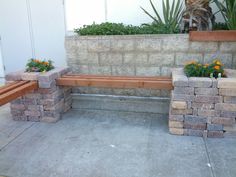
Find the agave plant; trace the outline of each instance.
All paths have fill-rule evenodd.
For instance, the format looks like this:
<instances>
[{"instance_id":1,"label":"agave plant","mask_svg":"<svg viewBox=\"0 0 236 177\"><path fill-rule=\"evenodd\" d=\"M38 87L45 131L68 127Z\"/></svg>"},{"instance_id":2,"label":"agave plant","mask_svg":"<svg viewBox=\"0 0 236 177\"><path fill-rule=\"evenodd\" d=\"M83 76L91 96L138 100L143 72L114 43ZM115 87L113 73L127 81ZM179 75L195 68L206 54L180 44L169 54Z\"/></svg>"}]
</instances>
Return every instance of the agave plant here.
<instances>
[{"instance_id":1,"label":"agave plant","mask_svg":"<svg viewBox=\"0 0 236 177\"><path fill-rule=\"evenodd\" d=\"M225 0L222 2L221 2L218 0L212 0L215 2L219 9L229 29L234 30L236 30L236 0Z\"/></svg>"},{"instance_id":2,"label":"agave plant","mask_svg":"<svg viewBox=\"0 0 236 177\"><path fill-rule=\"evenodd\" d=\"M163 12L163 20L161 17L153 3L152 0L150 0L150 3L153 10L155 14L155 16L154 16L142 7L141 8L153 21L153 25L165 27L167 30L168 28L169 33L175 33L179 31L179 25L181 21L183 9L183 2L182 4L181 0L174 0L172 4L170 6L170 1L168 0L162 0Z\"/></svg>"},{"instance_id":3,"label":"agave plant","mask_svg":"<svg viewBox=\"0 0 236 177\"><path fill-rule=\"evenodd\" d=\"M184 11L183 16L182 30L184 31L187 31L195 29L199 31L206 30L212 30L212 24L214 21L214 16L212 12L212 10L209 5L210 1L211 0L185 0L186 8ZM186 30L186 25L188 29Z\"/></svg>"}]
</instances>

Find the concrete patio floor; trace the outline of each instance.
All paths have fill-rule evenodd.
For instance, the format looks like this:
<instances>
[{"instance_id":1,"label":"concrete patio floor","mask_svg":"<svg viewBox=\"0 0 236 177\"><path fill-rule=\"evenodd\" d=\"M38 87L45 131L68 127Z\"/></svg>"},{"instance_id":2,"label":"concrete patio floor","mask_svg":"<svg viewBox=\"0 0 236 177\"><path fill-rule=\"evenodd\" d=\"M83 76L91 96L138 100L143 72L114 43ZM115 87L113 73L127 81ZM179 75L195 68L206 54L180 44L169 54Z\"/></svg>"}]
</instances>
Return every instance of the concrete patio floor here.
<instances>
[{"instance_id":1,"label":"concrete patio floor","mask_svg":"<svg viewBox=\"0 0 236 177\"><path fill-rule=\"evenodd\" d=\"M187 137L175 136L168 134L167 123L167 118L164 116L153 114L121 112L81 110L82 111L71 111L64 115L62 120L54 124L23 122L16 122L11 119L8 106L0 107L0 175L11 177L236 177L236 138L214 139L206 139L195 137Z\"/></svg>"}]
</instances>

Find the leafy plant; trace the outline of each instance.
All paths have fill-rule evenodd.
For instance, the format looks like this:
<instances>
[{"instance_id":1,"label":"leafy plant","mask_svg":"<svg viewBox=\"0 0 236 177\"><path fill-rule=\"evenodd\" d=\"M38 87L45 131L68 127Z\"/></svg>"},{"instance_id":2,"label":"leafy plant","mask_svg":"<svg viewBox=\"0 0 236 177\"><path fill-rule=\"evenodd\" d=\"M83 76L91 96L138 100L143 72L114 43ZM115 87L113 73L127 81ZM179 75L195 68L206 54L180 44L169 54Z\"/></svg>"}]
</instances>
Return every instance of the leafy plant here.
<instances>
[{"instance_id":1,"label":"leafy plant","mask_svg":"<svg viewBox=\"0 0 236 177\"><path fill-rule=\"evenodd\" d=\"M221 77L225 77L224 70L222 63L221 64L220 60L215 60L210 64L202 64L198 62L194 61L190 62L189 63L185 65L184 70L185 74L189 77L214 77L216 78Z\"/></svg>"},{"instance_id":2,"label":"leafy plant","mask_svg":"<svg viewBox=\"0 0 236 177\"><path fill-rule=\"evenodd\" d=\"M54 65L53 67L52 62L51 60L46 61L46 60L30 59L27 64L26 67L26 71L29 72L43 72L50 71L50 70L54 69Z\"/></svg>"},{"instance_id":3,"label":"leafy plant","mask_svg":"<svg viewBox=\"0 0 236 177\"><path fill-rule=\"evenodd\" d=\"M221 2L218 0L212 0L215 2L219 9L227 25L230 30L236 30L236 1L234 0L225 0L222 2Z\"/></svg>"},{"instance_id":4,"label":"leafy plant","mask_svg":"<svg viewBox=\"0 0 236 177\"><path fill-rule=\"evenodd\" d=\"M213 24L213 30L229 30L228 25L225 23L219 23L221 22Z\"/></svg>"},{"instance_id":5,"label":"leafy plant","mask_svg":"<svg viewBox=\"0 0 236 177\"><path fill-rule=\"evenodd\" d=\"M141 8L144 12L146 14L150 17L157 26L163 26L167 29L169 29L169 33L175 33L179 31L179 25L181 21L183 8L183 2L182 4L181 0L174 0L171 6L169 0L166 0L166 2L162 1L163 10L162 14L164 18L162 19L160 14L158 12L152 1L153 0L150 0L150 3L153 10L155 14L155 16L154 16L142 7Z\"/></svg>"},{"instance_id":6,"label":"leafy plant","mask_svg":"<svg viewBox=\"0 0 236 177\"><path fill-rule=\"evenodd\" d=\"M170 30L165 25L152 23L153 24L147 24L139 26L125 25L121 23L111 23L107 22L105 23L97 24L93 23L92 25L84 25L83 27L75 29L74 32L80 35L125 35L144 34L166 34L170 33Z\"/></svg>"}]
</instances>

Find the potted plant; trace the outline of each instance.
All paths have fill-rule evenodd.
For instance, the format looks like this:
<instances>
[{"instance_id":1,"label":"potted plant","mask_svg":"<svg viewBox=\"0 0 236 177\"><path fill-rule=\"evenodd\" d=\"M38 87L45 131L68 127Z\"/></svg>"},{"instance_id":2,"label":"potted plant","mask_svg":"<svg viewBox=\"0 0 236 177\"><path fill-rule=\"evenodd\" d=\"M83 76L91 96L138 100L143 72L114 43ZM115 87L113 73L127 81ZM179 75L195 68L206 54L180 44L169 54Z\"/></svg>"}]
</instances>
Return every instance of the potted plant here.
<instances>
[{"instance_id":1,"label":"potted plant","mask_svg":"<svg viewBox=\"0 0 236 177\"><path fill-rule=\"evenodd\" d=\"M32 59L34 58L30 59L26 65L26 72L46 72L51 70L54 69L53 62L51 60L45 61L47 60Z\"/></svg>"},{"instance_id":2,"label":"potted plant","mask_svg":"<svg viewBox=\"0 0 236 177\"><path fill-rule=\"evenodd\" d=\"M222 2L218 0L212 0L217 6L219 9L219 11L222 15L229 30L209 31L190 31L190 40L193 41L236 41L236 1L234 0L224 0L224 2Z\"/></svg>"}]
</instances>

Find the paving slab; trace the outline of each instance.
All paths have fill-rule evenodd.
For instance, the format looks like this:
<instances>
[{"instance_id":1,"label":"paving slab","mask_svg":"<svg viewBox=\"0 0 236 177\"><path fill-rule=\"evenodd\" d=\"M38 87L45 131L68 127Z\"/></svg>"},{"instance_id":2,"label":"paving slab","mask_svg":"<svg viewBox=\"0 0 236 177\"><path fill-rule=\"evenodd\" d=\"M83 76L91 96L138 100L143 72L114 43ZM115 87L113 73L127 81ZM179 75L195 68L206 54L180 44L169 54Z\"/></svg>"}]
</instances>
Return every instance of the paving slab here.
<instances>
[{"instance_id":1,"label":"paving slab","mask_svg":"<svg viewBox=\"0 0 236 177\"><path fill-rule=\"evenodd\" d=\"M204 142L202 138L175 136L168 134L167 121L167 117L162 115L154 114L122 112L82 110L84 111L71 111L64 115L62 120L54 124L38 123L30 124L23 122L31 127L25 130L0 151L0 175L12 177L46 177L75 177L79 176L84 177L183 177L212 177L212 170L208 165L209 161L205 148ZM5 111L1 112L1 118L3 114L9 122L7 123L15 127L23 123L11 121L10 117Z\"/></svg>"},{"instance_id":2,"label":"paving slab","mask_svg":"<svg viewBox=\"0 0 236 177\"><path fill-rule=\"evenodd\" d=\"M209 154L208 152L210 158L214 174L215 177L235 177L236 175L236 139L235 137L233 138L217 139L207 139L206 142L207 148L209 152Z\"/></svg>"}]
</instances>

